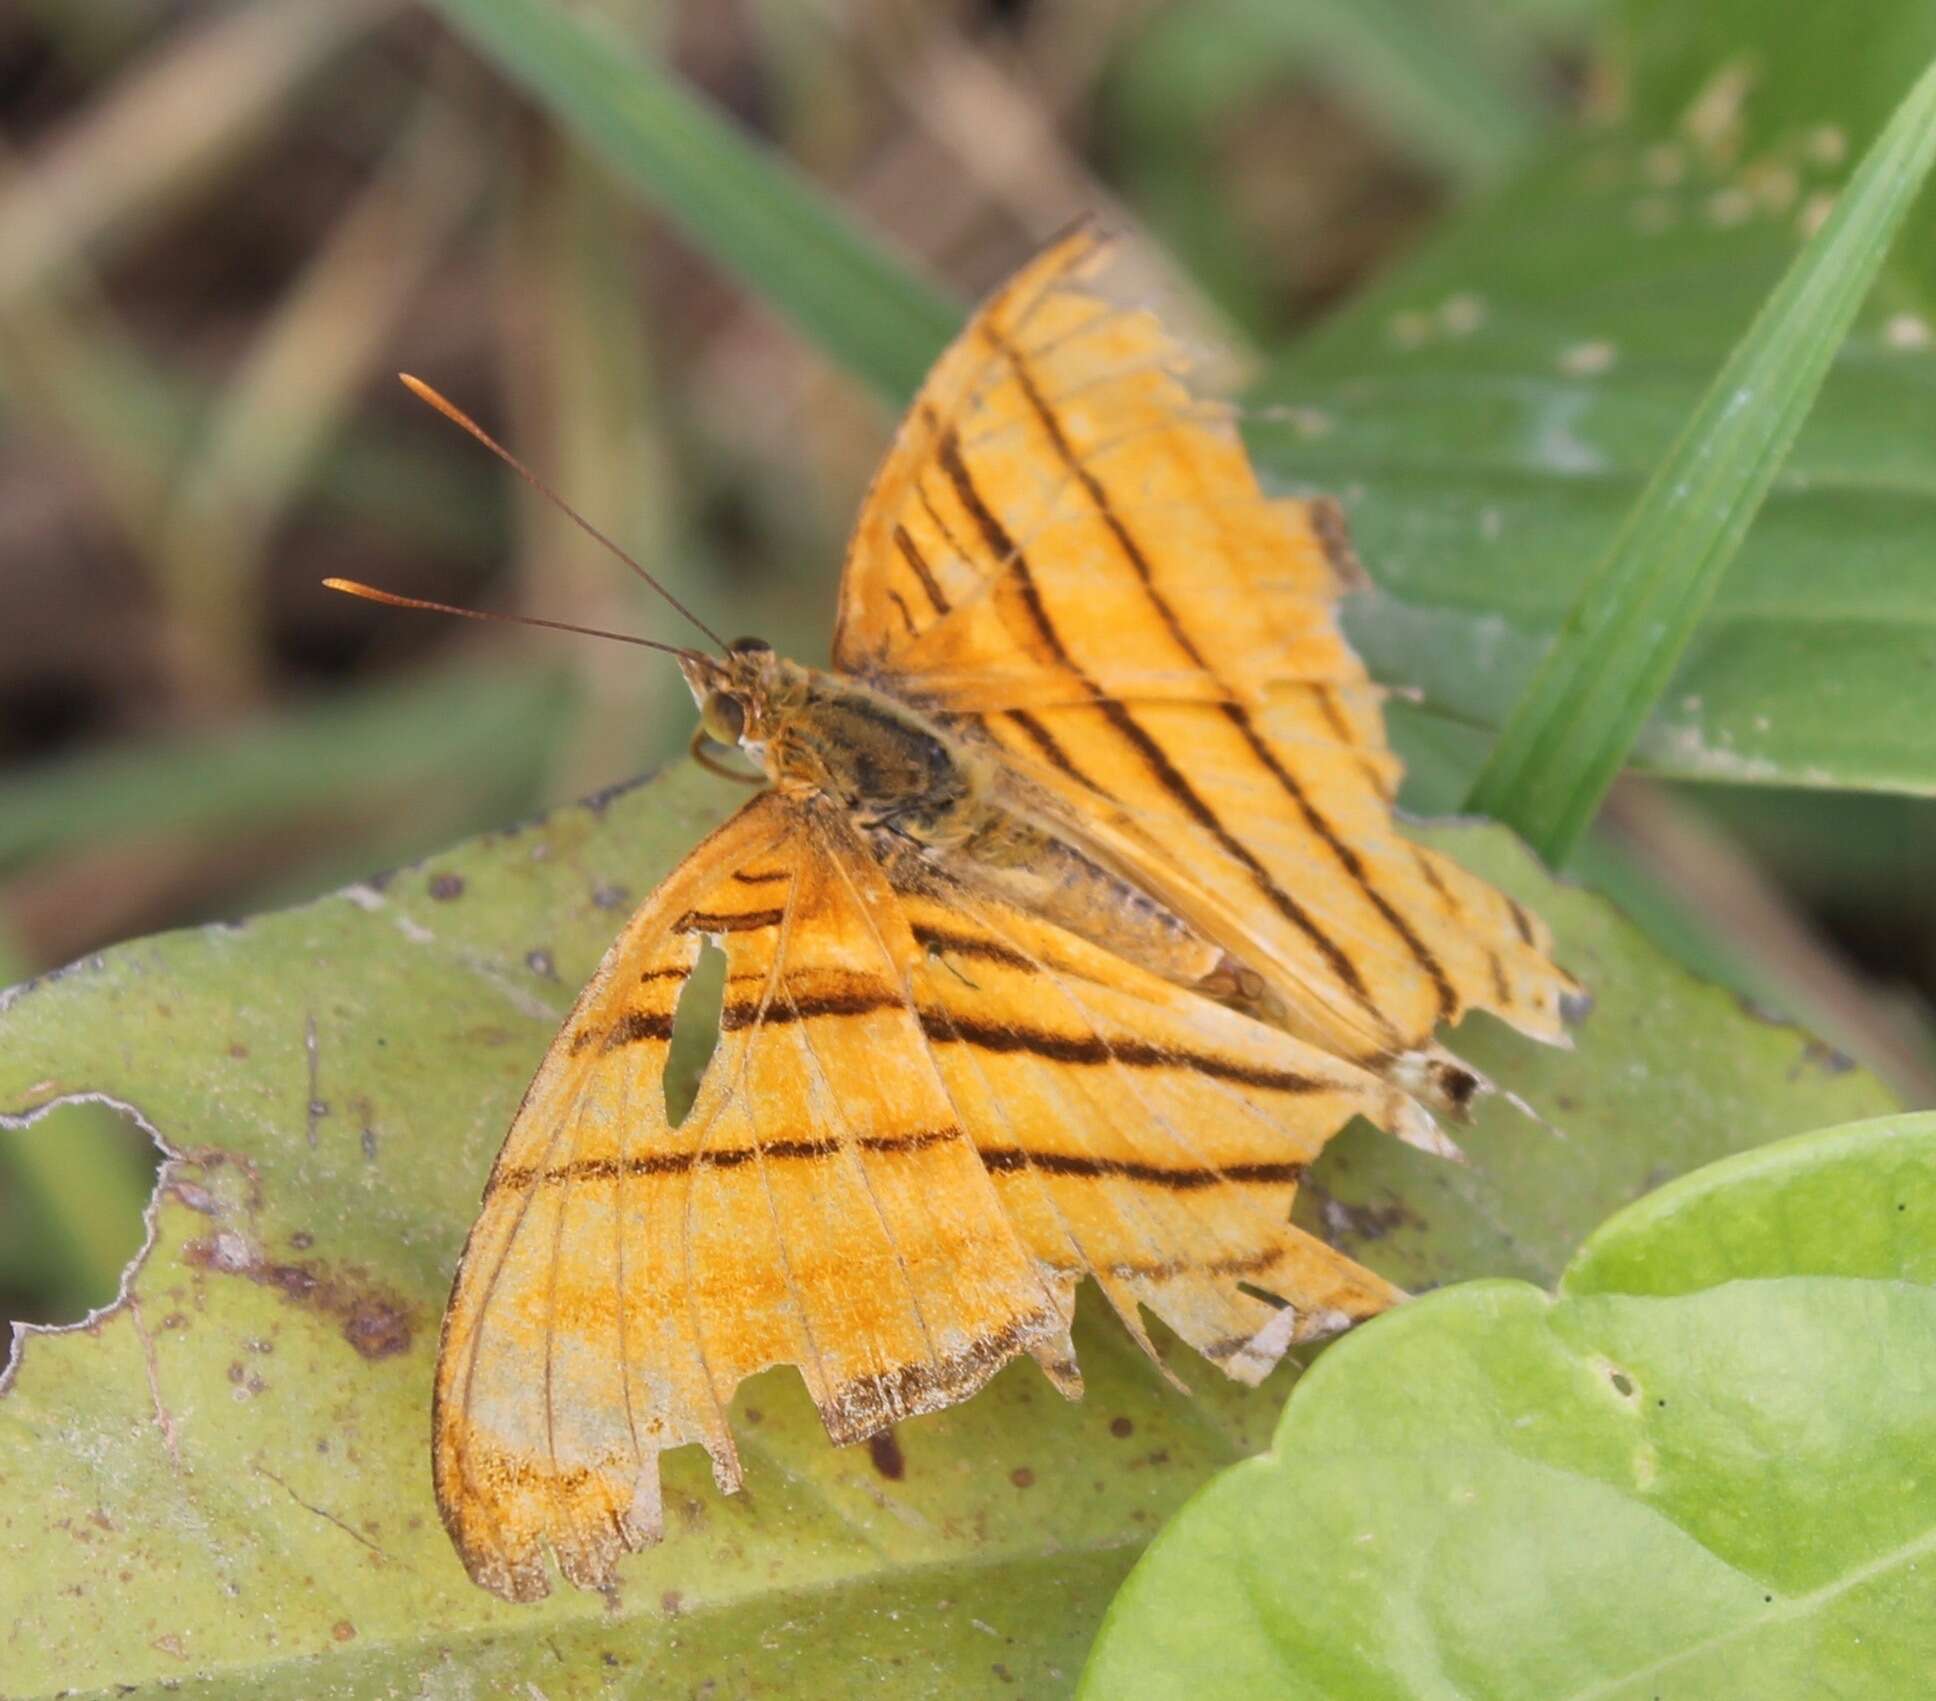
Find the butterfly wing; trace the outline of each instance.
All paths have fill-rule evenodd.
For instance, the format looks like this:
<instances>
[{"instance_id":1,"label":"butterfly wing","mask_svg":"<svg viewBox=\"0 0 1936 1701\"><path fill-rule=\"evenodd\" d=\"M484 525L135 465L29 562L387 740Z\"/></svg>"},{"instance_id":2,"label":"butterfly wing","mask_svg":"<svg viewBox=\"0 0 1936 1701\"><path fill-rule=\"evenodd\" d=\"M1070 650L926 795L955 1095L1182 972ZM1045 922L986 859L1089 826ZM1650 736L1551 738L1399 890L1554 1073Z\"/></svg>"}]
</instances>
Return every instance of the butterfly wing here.
<instances>
[{"instance_id":1,"label":"butterfly wing","mask_svg":"<svg viewBox=\"0 0 1936 1701\"><path fill-rule=\"evenodd\" d=\"M916 950L880 874L840 819L770 793L756 800L688 857L619 935L540 1068L496 1162L447 1310L436 1383L434 1458L438 1499L458 1551L477 1582L513 1599L546 1593L545 1545L573 1583L607 1586L619 1554L660 1534L658 1454L690 1441L705 1445L723 1489L741 1480L724 1410L740 1380L775 1363L798 1364L831 1437L842 1442L968 1396L1016 1351L1033 1352L1065 1388L1077 1386L1067 1331L1071 1292L1018 1239L938 1072L906 985ZM666 1115L662 1077L679 995L708 936L727 958L719 1040L689 1114L675 1126Z\"/></svg>"},{"instance_id":2,"label":"butterfly wing","mask_svg":"<svg viewBox=\"0 0 1936 1701\"><path fill-rule=\"evenodd\" d=\"M1509 899L1395 831L1390 804L1399 770L1385 743L1377 693L1335 624L1336 597L1355 568L1334 505L1266 499L1230 422L1186 390L1183 353L1150 314L1109 297L1103 240L1083 228L1049 249L988 302L935 370L868 496L843 576L835 663L976 728L1061 805L1069 828L1217 942L1273 979L1294 1032L1434 1095L1433 1027L1477 1006L1552 1040L1573 983L1550 962L1541 924Z\"/></svg>"},{"instance_id":3,"label":"butterfly wing","mask_svg":"<svg viewBox=\"0 0 1936 1701\"><path fill-rule=\"evenodd\" d=\"M1231 1376L1258 1382L1292 1342L1323 1336L1400 1298L1390 1284L1289 1223L1290 1204L1306 1167L1347 1119L1361 1113L1401 1131L1423 1115L1398 1089L1289 1035L1178 987L1011 903L959 883L911 854L889 865L905 921L921 953L909 986L942 1079L1016 1230L1043 1265L1068 1278L1094 1277L1136 1341L1156 1356L1140 1314L1145 1307Z\"/></svg>"}]
</instances>

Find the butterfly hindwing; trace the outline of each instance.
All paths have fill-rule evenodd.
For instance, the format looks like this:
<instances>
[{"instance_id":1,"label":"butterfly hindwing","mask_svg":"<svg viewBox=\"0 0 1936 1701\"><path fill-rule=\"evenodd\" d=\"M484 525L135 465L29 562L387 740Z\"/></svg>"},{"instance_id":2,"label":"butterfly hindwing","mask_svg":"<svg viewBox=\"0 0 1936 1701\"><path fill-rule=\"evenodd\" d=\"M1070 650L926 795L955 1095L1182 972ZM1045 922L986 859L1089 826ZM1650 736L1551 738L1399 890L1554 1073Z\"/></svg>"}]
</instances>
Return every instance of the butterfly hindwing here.
<instances>
[{"instance_id":1,"label":"butterfly hindwing","mask_svg":"<svg viewBox=\"0 0 1936 1701\"><path fill-rule=\"evenodd\" d=\"M1281 1032L1175 986L1006 901L969 890L909 857L894 869L909 927L925 953L911 984L942 1078L1019 1233L1042 1262L1073 1277L1094 1276L1134 1337L1153 1352L1139 1313L1145 1307L1221 1368L1245 1381L1260 1381L1291 1342L1324 1334L1393 1303L1395 1288L1289 1223L1290 1205L1307 1164L1354 1113L1401 1127L1418 1109L1385 1083Z\"/></svg>"}]
</instances>

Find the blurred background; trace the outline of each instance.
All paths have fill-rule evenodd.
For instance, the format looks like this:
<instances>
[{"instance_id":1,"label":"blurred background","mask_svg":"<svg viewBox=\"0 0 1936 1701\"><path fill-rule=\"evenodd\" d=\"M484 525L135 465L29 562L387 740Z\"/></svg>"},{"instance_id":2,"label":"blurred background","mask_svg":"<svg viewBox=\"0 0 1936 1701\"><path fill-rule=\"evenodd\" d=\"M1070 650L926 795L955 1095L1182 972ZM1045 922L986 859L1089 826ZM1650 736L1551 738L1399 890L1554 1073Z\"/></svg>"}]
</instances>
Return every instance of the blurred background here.
<instances>
[{"instance_id":1,"label":"blurred background","mask_svg":"<svg viewBox=\"0 0 1936 1701\"><path fill-rule=\"evenodd\" d=\"M291 902L643 770L683 748L692 712L672 669L628 648L383 610L320 589L331 573L422 596L678 638L649 593L394 381L405 368L447 391L709 618L812 658L824 652L842 537L893 417L579 152L429 12L390 0L18 0L0 12L0 985L132 935ZM1399 261L1457 205L1608 96L1598 0L1386 0L1305 5L1284 0L605 0L587 4L964 299L996 281L1071 217L1095 208L1166 255L1201 321L1237 350L1275 349ZM1650 894L1728 911L1828 1028L1915 1099L1934 1099L1925 1009L1936 983L1936 920L1921 875L1932 820L1909 800L1627 785L1608 829L1642 922L1674 932ZM68 1319L107 1299L139 1236L153 1153L115 1121L78 1106L0 1143L0 1317Z\"/></svg>"}]
</instances>

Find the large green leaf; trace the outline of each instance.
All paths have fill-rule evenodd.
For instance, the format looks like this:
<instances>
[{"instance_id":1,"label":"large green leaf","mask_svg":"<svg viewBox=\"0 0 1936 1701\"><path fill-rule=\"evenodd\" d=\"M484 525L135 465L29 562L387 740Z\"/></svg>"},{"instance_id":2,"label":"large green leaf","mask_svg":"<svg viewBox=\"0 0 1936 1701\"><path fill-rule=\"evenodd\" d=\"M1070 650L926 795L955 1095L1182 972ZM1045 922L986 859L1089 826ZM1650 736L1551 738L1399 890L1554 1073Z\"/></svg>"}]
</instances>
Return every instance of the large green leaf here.
<instances>
[{"instance_id":1,"label":"large green leaf","mask_svg":"<svg viewBox=\"0 0 1936 1701\"><path fill-rule=\"evenodd\" d=\"M953 1695L1067 1690L1106 1602L1150 1532L1202 1481L1265 1444L1291 1374L1247 1394L1181 1353L1196 1399L1170 1392L1101 1309L1087 1303L1076 1332L1091 1392L1070 1407L1024 1364L962 1408L903 1426L892 1449L829 1449L791 1370L749 1383L734 1408L750 1471L747 1493L722 1499L689 1449L669 1464L670 1539L627 1564L614 1602L563 1589L542 1605L513 1609L469 1585L449 1550L429 1494L427 1410L438 1314L490 1158L540 1050L623 915L726 804L728 788L682 767L660 780L455 849L419 867L282 914L125 945L0 1001L0 1105L14 1121L88 1094L125 1107L171 1154L148 1248L120 1306L80 1332L28 1336L0 1409L0 1670L11 1698L181 1680L194 1694L310 1697L454 1690L551 1696L753 1689ZM1501 831L1445 829L1438 841L1545 913L1599 1004L1572 1052L1546 1051L1476 1021L1458 1044L1552 1120L1543 1127L1496 1100L1466 1136L1470 1165L1431 1161L1363 1128L1336 1142L1301 1204L1355 1252L1412 1286L1490 1273L1553 1280L1568 1249L1611 1208L1719 1151L1886 1108L1875 1082L1669 966L1595 897L1546 881Z\"/></svg>"},{"instance_id":2,"label":"large green leaf","mask_svg":"<svg viewBox=\"0 0 1936 1701\"><path fill-rule=\"evenodd\" d=\"M1627 759L1633 740L1661 697L1790 449L1841 344L1936 157L1936 61L1925 70L1715 377L1599 562L1540 668L1509 716L1467 807L1510 825L1554 867L1564 865Z\"/></svg>"},{"instance_id":3,"label":"large green leaf","mask_svg":"<svg viewBox=\"0 0 1936 1701\"><path fill-rule=\"evenodd\" d=\"M1611 75L1631 85L1631 107L1539 160L1489 202L1451 219L1424 252L1287 355L1259 388L1252 448L1281 482L1344 491L1366 560L1388 596L1351 612L1352 632L1378 676L1420 689L1432 711L1487 729L1502 722L1650 474L1894 102L1936 51L1936 12L1892 1L1865 8L1862 28L1841 28L1834 8L1730 1L1724 8L1630 7L1630 46ZM1653 771L1724 781L1936 791L1936 605L1926 591L1936 548L1936 308L1930 293L1931 222L1917 216L1895 253L1634 755Z\"/></svg>"},{"instance_id":4,"label":"large green leaf","mask_svg":"<svg viewBox=\"0 0 1936 1701\"><path fill-rule=\"evenodd\" d=\"M1551 1298L1521 1284L1482 1281L1429 1297L1367 1327L1327 1356L1292 1396L1270 1455L1238 1466L1202 1493L1152 1547L1115 1603L1085 1675L1084 1692L1116 1701L1158 1696L1630 1698L1836 1695L1890 1701L1924 1692L1936 1661L1936 1124L1936 1115L1866 1123L1724 1161L1638 1202L1591 1237Z\"/></svg>"}]
</instances>

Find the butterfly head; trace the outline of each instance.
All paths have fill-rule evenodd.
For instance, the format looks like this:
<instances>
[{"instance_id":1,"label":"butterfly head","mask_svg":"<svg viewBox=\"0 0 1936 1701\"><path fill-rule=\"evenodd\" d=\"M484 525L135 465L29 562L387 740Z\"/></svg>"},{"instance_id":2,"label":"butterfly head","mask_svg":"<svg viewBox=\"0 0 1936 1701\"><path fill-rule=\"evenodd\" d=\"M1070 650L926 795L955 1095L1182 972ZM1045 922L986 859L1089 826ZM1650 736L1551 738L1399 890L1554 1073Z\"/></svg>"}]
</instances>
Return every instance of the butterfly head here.
<instances>
[{"instance_id":1,"label":"butterfly head","mask_svg":"<svg viewBox=\"0 0 1936 1701\"><path fill-rule=\"evenodd\" d=\"M723 657L690 650L680 654L679 664L700 713L702 729L708 738L721 745L745 747L756 759L773 734L785 692L784 682L787 666L763 639L741 637L727 646Z\"/></svg>"}]
</instances>

